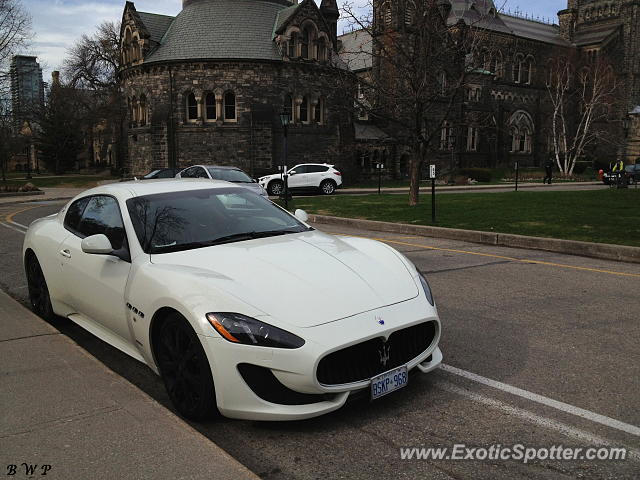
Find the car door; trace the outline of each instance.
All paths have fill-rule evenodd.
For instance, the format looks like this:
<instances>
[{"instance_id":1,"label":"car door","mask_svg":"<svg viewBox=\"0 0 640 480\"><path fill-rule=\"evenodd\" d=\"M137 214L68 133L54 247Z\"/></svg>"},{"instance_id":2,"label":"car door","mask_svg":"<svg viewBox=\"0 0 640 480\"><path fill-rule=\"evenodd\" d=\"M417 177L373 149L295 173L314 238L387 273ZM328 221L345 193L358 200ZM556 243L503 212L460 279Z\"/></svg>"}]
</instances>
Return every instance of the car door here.
<instances>
[{"instance_id":1,"label":"car door","mask_svg":"<svg viewBox=\"0 0 640 480\"><path fill-rule=\"evenodd\" d=\"M304 165L298 165L289 171L295 171L295 175L289 175L288 180L288 184L289 188L302 188L307 187L308 179L307 180L308 172L308 166Z\"/></svg>"},{"instance_id":2,"label":"car door","mask_svg":"<svg viewBox=\"0 0 640 480\"><path fill-rule=\"evenodd\" d=\"M59 253L62 260L62 278L66 292L66 302L78 313L99 324L126 341L130 341L131 337L127 320L127 309L124 295L132 263L112 255L98 255L83 253L81 246L82 239L95 234L105 234L111 242L114 250L129 250L120 208L117 201L113 196L97 195L89 198L78 222L65 222L65 228L71 232L63 242Z\"/></svg>"},{"instance_id":3,"label":"car door","mask_svg":"<svg viewBox=\"0 0 640 480\"><path fill-rule=\"evenodd\" d=\"M320 165L312 165L309 167L308 180L308 187L319 187L321 183L324 179L329 177L328 173L329 167L324 166Z\"/></svg>"}]
</instances>

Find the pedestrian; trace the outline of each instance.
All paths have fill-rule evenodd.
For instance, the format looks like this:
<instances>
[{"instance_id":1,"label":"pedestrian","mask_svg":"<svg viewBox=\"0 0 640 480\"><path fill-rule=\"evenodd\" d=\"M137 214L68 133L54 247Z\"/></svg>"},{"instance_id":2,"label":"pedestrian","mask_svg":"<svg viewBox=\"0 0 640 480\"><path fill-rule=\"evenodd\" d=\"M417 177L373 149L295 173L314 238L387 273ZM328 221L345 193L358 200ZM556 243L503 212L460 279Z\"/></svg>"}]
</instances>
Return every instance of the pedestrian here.
<instances>
[{"instance_id":1,"label":"pedestrian","mask_svg":"<svg viewBox=\"0 0 640 480\"><path fill-rule=\"evenodd\" d=\"M547 179L550 186L552 182L552 181L554 162L552 158L550 156L545 164L545 176L543 182L543 184L547 182Z\"/></svg>"}]
</instances>

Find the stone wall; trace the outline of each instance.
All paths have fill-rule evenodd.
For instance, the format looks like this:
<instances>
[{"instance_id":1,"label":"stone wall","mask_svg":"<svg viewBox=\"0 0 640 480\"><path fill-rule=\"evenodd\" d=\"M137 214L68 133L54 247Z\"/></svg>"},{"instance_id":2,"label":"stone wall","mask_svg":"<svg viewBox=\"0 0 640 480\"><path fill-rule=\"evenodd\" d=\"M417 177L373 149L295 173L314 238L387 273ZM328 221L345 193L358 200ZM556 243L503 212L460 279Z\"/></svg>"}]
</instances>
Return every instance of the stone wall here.
<instances>
[{"instance_id":1,"label":"stone wall","mask_svg":"<svg viewBox=\"0 0 640 480\"><path fill-rule=\"evenodd\" d=\"M129 155L127 167L131 174L139 175L154 168L166 167L175 164L181 167L198 163L207 163L238 166L254 176L273 171L283 161L283 131L279 115L283 110L286 96L291 95L295 110L304 96L309 101L309 114L312 118L316 102L324 105L324 114L321 122L295 123L289 127L289 165L299 162L323 162L338 163L342 145L349 140L348 116L346 112L349 102L339 74L330 66L289 62L188 62L170 65L138 65L123 71L122 76L125 97L131 102L146 98L146 126L134 121L129 113L128 149ZM236 94L236 121L205 121L203 105L199 117L194 123L187 119L187 96L193 92L201 104L209 91L221 99L228 90Z\"/></svg>"}]
</instances>

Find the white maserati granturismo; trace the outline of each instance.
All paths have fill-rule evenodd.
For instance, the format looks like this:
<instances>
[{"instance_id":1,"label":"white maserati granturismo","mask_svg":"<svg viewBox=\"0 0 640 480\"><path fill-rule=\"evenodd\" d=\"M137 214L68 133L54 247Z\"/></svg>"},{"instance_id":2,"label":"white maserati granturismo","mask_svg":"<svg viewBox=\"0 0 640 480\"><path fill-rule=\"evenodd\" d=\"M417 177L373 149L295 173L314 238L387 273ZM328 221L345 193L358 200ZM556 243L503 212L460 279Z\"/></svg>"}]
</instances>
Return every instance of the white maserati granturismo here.
<instances>
[{"instance_id":1,"label":"white maserati granturismo","mask_svg":"<svg viewBox=\"0 0 640 480\"><path fill-rule=\"evenodd\" d=\"M226 182L194 180L155 180L107 185L84 192L68 203L59 213L33 222L26 235L23 254L31 304L35 312L46 319L62 315L149 367L162 378L176 410L186 418L200 420L219 412L227 417L262 420L294 420L317 416L340 408L352 396L366 396L374 400L408 385L410 376L435 369L443 359L438 343L442 328L427 281L407 258L387 245L363 238L338 237L322 233L307 225L307 214L299 209L294 216L253 192Z\"/></svg>"}]
</instances>

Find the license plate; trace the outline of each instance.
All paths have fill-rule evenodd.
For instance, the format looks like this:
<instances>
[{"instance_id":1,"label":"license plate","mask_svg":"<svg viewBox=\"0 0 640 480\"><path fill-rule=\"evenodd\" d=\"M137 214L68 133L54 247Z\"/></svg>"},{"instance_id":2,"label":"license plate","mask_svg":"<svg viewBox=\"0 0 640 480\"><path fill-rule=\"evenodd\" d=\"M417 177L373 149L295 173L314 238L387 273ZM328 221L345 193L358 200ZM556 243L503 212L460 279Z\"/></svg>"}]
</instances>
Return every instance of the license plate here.
<instances>
[{"instance_id":1,"label":"license plate","mask_svg":"<svg viewBox=\"0 0 640 480\"><path fill-rule=\"evenodd\" d=\"M406 366L404 366L385 373L373 378L371 381L371 399L375 400L404 387L408 384L408 370Z\"/></svg>"}]
</instances>

